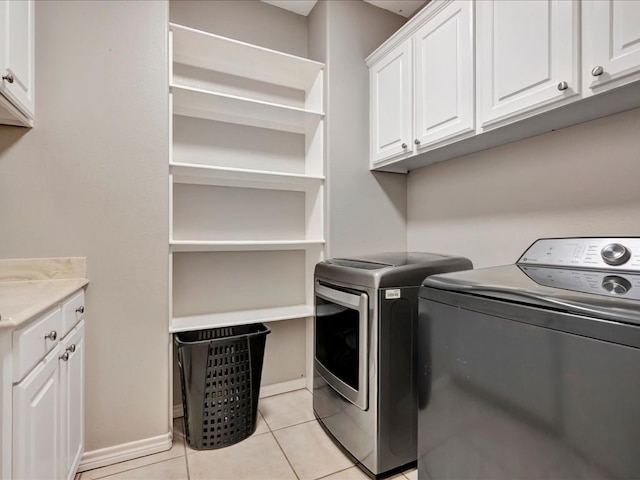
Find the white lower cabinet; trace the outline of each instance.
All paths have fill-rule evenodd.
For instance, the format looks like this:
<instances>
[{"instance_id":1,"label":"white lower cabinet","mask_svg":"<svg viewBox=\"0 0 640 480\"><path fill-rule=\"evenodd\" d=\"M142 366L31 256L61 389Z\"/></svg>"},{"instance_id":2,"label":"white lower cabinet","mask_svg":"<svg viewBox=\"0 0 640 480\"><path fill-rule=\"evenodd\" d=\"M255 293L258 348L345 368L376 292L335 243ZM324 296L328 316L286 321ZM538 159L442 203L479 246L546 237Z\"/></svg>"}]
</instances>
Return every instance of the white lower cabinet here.
<instances>
[{"instance_id":1,"label":"white lower cabinet","mask_svg":"<svg viewBox=\"0 0 640 480\"><path fill-rule=\"evenodd\" d=\"M32 372L13 388L13 479L58 479L60 470L57 447L61 436L60 405L60 383L58 362L59 348L55 347Z\"/></svg>"},{"instance_id":2,"label":"white lower cabinet","mask_svg":"<svg viewBox=\"0 0 640 480\"><path fill-rule=\"evenodd\" d=\"M48 353L33 366L23 379L18 378L13 386L12 407L13 434L12 441L12 480L31 479L73 479L83 452L84 444L84 335L83 304L69 312L69 302L79 302L77 295L43 317L50 318L60 317L62 312L76 320L72 322L73 328L60 340L57 330L48 331L45 339L40 337L40 343L53 342L48 348ZM14 333L14 339L25 339L36 338L33 326L40 324L40 318ZM18 360L20 352L14 350L13 357ZM22 346L14 341L18 349L29 343L23 341ZM82 291L81 299L84 304L84 296Z\"/></svg>"},{"instance_id":3,"label":"white lower cabinet","mask_svg":"<svg viewBox=\"0 0 640 480\"><path fill-rule=\"evenodd\" d=\"M61 343L60 354L60 416L63 427L60 431L60 456L61 461L60 478L73 479L77 470L84 449L84 360L84 321L81 321L65 338Z\"/></svg>"}]
</instances>

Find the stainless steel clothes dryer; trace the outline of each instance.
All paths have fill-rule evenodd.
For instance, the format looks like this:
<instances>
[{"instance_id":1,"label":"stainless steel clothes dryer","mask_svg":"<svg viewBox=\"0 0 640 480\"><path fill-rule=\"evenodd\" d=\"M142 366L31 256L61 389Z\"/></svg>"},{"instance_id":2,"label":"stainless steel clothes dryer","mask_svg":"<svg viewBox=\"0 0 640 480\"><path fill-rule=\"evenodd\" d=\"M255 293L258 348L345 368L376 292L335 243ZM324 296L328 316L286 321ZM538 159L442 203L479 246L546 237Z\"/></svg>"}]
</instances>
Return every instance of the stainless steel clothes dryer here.
<instances>
[{"instance_id":1,"label":"stainless steel clothes dryer","mask_svg":"<svg viewBox=\"0 0 640 480\"><path fill-rule=\"evenodd\" d=\"M465 258L425 253L402 253L379 254L347 259L335 258L317 264L315 271L315 309L314 328L315 334L313 407L316 418L332 439L370 476L383 476L416 463L417 420L416 359L415 336L417 325L417 296L419 287L425 277L432 274L472 268L471 262Z\"/></svg>"},{"instance_id":2,"label":"stainless steel clothes dryer","mask_svg":"<svg viewBox=\"0 0 640 480\"><path fill-rule=\"evenodd\" d=\"M427 277L419 295L419 349L420 355L418 471L419 479L477 479L510 480L516 478L557 479L631 479L640 477L640 238L568 238L538 240L512 265Z\"/></svg>"}]
</instances>

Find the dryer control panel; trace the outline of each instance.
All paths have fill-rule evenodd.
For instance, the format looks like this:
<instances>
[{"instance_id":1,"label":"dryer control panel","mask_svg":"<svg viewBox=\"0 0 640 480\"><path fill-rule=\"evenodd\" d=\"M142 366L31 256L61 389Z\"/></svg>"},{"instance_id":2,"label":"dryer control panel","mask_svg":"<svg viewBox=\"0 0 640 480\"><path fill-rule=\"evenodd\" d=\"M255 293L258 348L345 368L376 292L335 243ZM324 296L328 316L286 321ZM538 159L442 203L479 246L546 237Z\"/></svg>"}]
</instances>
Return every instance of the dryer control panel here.
<instances>
[{"instance_id":1,"label":"dryer control panel","mask_svg":"<svg viewBox=\"0 0 640 480\"><path fill-rule=\"evenodd\" d=\"M593 237L591 238L572 238L540 239L530 246L517 262L520 265L542 265L580 269L588 269L618 271L640 272L640 237Z\"/></svg>"}]
</instances>

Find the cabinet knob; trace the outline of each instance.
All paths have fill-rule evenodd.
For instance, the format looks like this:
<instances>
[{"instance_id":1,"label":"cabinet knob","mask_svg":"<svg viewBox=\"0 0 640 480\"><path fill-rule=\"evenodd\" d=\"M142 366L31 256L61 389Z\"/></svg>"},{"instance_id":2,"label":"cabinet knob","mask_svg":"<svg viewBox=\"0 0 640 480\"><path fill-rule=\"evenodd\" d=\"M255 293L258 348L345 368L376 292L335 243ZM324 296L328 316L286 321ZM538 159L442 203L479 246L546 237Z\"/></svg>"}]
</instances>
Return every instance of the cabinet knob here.
<instances>
[{"instance_id":1,"label":"cabinet knob","mask_svg":"<svg viewBox=\"0 0 640 480\"><path fill-rule=\"evenodd\" d=\"M402 143L401 147L404 149L406 149L408 145L406 143Z\"/></svg>"},{"instance_id":2,"label":"cabinet knob","mask_svg":"<svg viewBox=\"0 0 640 480\"><path fill-rule=\"evenodd\" d=\"M66 351L58 358L66 362L67 361L69 360L69 356L70 356L68 351Z\"/></svg>"},{"instance_id":3,"label":"cabinet knob","mask_svg":"<svg viewBox=\"0 0 640 480\"><path fill-rule=\"evenodd\" d=\"M76 350L76 346L75 344L71 344L66 350L71 353L74 353Z\"/></svg>"},{"instance_id":4,"label":"cabinet knob","mask_svg":"<svg viewBox=\"0 0 640 480\"><path fill-rule=\"evenodd\" d=\"M598 76L602 75L604 71L602 66L597 66L593 68L591 72L592 76Z\"/></svg>"},{"instance_id":5,"label":"cabinet knob","mask_svg":"<svg viewBox=\"0 0 640 480\"><path fill-rule=\"evenodd\" d=\"M415 139L414 142L415 145L420 145L420 143L421 143L419 139Z\"/></svg>"},{"instance_id":6,"label":"cabinet knob","mask_svg":"<svg viewBox=\"0 0 640 480\"><path fill-rule=\"evenodd\" d=\"M563 91L568 89L568 84L566 81L562 81L557 85L558 90Z\"/></svg>"},{"instance_id":7,"label":"cabinet knob","mask_svg":"<svg viewBox=\"0 0 640 480\"><path fill-rule=\"evenodd\" d=\"M50 341L55 341L57 338L57 332L54 330L52 331L46 335L45 334L45 339L52 340Z\"/></svg>"},{"instance_id":8,"label":"cabinet knob","mask_svg":"<svg viewBox=\"0 0 640 480\"><path fill-rule=\"evenodd\" d=\"M7 74L2 76L2 80L5 80L9 83L14 83L14 78L12 74Z\"/></svg>"},{"instance_id":9,"label":"cabinet knob","mask_svg":"<svg viewBox=\"0 0 640 480\"><path fill-rule=\"evenodd\" d=\"M75 311L81 314L83 314L85 310L85 307L82 305L78 307Z\"/></svg>"}]
</instances>

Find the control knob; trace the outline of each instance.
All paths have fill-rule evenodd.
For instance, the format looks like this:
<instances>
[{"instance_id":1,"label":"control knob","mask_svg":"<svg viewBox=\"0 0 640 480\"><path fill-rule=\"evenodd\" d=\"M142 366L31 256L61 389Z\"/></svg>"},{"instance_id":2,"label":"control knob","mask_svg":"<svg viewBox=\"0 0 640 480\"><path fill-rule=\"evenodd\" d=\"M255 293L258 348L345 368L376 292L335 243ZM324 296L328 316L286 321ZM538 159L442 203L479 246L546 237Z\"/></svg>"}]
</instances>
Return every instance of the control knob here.
<instances>
[{"instance_id":1,"label":"control knob","mask_svg":"<svg viewBox=\"0 0 640 480\"><path fill-rule=\"evenodd\" d=\"M612 243L605 246L601 251L601 256L604 262L609 265L616 266L621 265L628 261L632 253L623 245L618 243Z\"/></svg>"},{"instance_id":2,"label":"control knob","mask_svg":"<svg viewBox=\"0 0 640 480\"><path fill-rule=\"evenodd\" d=\"M603 278L602 286L606 291L612 294L619 295L623 295L627 293L632 287L630 282L626 279L622 277L613 275L611 276L607 276Z\"/></svg>"}]
</instances>

